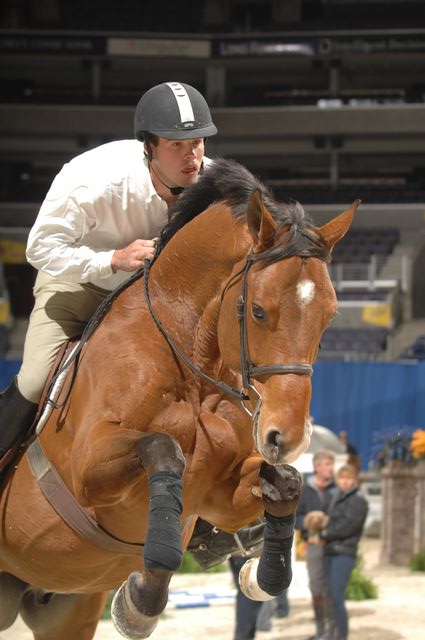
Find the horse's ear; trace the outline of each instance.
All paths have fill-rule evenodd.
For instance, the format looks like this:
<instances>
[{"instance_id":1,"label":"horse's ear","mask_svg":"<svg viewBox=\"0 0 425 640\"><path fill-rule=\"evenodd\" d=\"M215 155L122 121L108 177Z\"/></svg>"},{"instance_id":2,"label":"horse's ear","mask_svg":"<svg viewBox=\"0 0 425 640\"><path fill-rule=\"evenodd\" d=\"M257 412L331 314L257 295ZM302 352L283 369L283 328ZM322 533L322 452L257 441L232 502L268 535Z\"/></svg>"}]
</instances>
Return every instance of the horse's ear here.
<instances>
[{"instance_id":1,"label":"horse's ear","mask_svg":"<svg viewBox=\"0 0 425 640\"><path fill-rule=\"evenodd\" d=\"M249 230L253 238L255 247L255 252L261 252L273 245L276 231L277 225L268 210L264 205L260 190L256 189L251 195L248 202L247 217L247 222Z\"/></svg>"},{"instance_id":2,"label":"horse's ear","mask_svg":"<svg viewBox=\"0 0 425 640\"><path fill-rule=\"evenodd\" d=\"M335 244L343 238L349 229L353 220L356 210L361 203L361 199L356 199L348 209L331 220L324 225L318 228L318 230L323 238L330 252L331 252Z\"/></svg>"}]
</instances>

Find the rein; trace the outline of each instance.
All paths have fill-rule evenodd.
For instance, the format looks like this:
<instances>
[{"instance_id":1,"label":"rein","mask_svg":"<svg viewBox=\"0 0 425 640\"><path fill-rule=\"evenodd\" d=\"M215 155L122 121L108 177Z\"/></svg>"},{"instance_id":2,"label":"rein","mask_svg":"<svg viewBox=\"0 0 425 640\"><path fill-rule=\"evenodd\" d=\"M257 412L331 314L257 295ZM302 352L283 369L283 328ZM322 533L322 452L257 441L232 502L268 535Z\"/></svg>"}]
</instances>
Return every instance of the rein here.
<instances>
[{"instance_id":1,"label":"rein","mask_svg":"<svg viewBox=\"0 0 425 640\"><path fill-rule=\"evenodd\" d=\"M153 309L149 292L148 282L150 271L150 263L146 259L144 266L144 292L145 298L150 314L156 325L161 332L173 351L194 374L206 380L229 395L241 401L249 400L249 396L225 383L209 376L190 361L167 331Z\"/></svg>"},{"instance_id":2,"label":"rein","mask_svg":"<svg viewBox=\"0 0 425 640\"><path fill-rule=\"evenodd\" d=\"M149 283L150 265L149 261L145 261L144 268L144 295L151 317L177 357L189 368L191 372L212 384L217 388L240 401L243 408L253 420L253 436L255 444L258 451L258 423L262 402L262 397L250 379L267 375L286 374L306 375L311 376L313 372L313 366L303 363L278 364L257 366L252 362L249 351L247 316L247 293L248 289L247 280L249 269L257 258L257 254L250 253L247 257L244 267L229 279L223 290L221 296L221 303L230 285L240 276L242 277L242 291L237 302L237 314L240 330L240 358L243 389L239 390L219 380L208 375L196 366L183 352L165 328L153 309L149 292ZM251 400L255 405L253 412L247 407L246 402Z\"/></svg>"}]
</instances>

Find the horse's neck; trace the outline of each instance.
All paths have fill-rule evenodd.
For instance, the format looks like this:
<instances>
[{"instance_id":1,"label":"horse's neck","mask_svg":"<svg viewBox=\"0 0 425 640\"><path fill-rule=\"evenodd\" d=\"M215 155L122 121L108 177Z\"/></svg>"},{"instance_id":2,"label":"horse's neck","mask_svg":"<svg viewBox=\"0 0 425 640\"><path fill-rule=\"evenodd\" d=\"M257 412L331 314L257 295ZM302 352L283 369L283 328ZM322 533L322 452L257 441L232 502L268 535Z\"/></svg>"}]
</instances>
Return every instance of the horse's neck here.
<instances>
[{"instance_id":1,"label":"horse's neck","mask_svg":"<svg viewBox=\"0 0 425 640\"><path fill-rule=\"evenodd\" d=\"M235 265L248 251L250 237L245 227L236 221L227 205L220 204L212 207L189 223L173 237L158 259L152 274L156 290L158 286L161 297L168 299L173 310L173 314L187 330L193 332L211 301L220 293L225 283L230 276Z\"/></svg>"},{"instance_id":2,"label":"horse's neck","mask_svg":"<svg viewBox=\"0 0 425 640\"><path fill-rule=\"evenodd\" d=\"M220 296L215 296L208 304L204 312L198 322L196 329L193 351L194 362L199 368L212 377L218 377L221 366L221 361L217 336L217 326L219 317L220 305Z\"/></svg>"}]
</instances>

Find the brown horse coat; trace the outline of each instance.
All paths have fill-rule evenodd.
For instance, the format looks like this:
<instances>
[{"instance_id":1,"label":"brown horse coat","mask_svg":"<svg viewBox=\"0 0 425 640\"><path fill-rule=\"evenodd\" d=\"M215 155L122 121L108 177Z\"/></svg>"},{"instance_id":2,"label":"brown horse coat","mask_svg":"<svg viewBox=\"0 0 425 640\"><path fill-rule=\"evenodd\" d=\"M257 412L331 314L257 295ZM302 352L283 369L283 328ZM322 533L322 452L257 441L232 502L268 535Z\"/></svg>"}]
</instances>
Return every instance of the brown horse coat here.
<instances>
[{"instance_id":1,"label":"brown horse coat","mask_svg":"<svg viewBox=\"0 0 425 640\"><path fill-rule=\"evenodd\" d=\"M182 532L183 549L187 546L198 515L225 531L235 531L256 519L275 498L259 491L261 464L280 466L294 459L309 444L311 381L307 375L266 375L252 381L263 399L258 425L258 452L254 447L251 421L238 400L192 374L175 355L151 317L143 293L143 279L138 279L118 296L109 312L83 350L70 398L62 409L55 410L41 436L41 444L80 504L88 509L102 527L123 541L143 543L147 536L149 498L147 476L162 469L162 457L155 456L155 469L141 464L141 449L146 434L171 434L184 454ZM311 365L316 358L321 335L336 309L336 299L324 258L348 229L358 203L320 229L308 223L299 204L289 207L273 203L252 176L231 162L219 161L215 173L243 183L245 199L235 206L231 198L218 200L171 234L152 266L149 279L150 297L155 313L184 353L205 373L240 389L240 330L236 310L242 282L239 275L249 253L259 254L247 276L247 328L250 358L255 364L300 363ZM87 594L69 604L69 616L86 620L73 636L67 636L68 613L57 615L54 634L60 629L61 638L91 639L104 598L101 592L118 586L133 571L143 571L143 559L109 552L89 544L60 519L42 494L24 456L1 498L0 569L4 578L9 575L44 592ZM38 638L47 640L54 635L44 618ZM28 625L37 630L37 615L27 614ZM193 188L202 194L202 180ZM167 601L162 584L160 599ZM180 206L190 199L189 189Z\"/></svg>"}]
</instances>

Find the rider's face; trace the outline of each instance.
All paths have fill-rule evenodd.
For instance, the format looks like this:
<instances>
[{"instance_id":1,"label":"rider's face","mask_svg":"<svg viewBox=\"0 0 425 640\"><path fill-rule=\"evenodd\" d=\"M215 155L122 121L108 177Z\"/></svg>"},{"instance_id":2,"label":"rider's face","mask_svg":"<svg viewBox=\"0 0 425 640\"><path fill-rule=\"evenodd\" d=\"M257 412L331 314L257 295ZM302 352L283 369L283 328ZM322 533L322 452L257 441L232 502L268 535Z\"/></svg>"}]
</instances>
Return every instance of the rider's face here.
<instances>
[{"instance_id":1,"label":"rider's face","mask_svg":"<svg viewBox=\"0 0 425 640\"><path fill-rule=\"evenodd\" d=\"M202 164L202 160L204 153L204 138L199 138L184 140L171 140L163 138L159 138L158 146L152 146L152 158L151 162L154 170L167 185L172 186L186 186L196 182Z\"/></svg>"}]
</instances>

